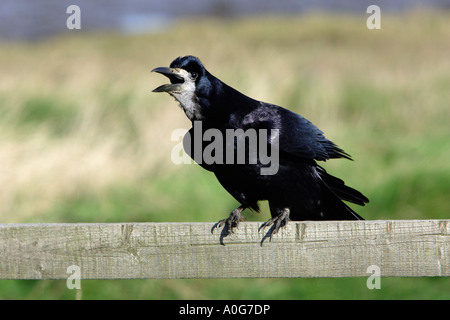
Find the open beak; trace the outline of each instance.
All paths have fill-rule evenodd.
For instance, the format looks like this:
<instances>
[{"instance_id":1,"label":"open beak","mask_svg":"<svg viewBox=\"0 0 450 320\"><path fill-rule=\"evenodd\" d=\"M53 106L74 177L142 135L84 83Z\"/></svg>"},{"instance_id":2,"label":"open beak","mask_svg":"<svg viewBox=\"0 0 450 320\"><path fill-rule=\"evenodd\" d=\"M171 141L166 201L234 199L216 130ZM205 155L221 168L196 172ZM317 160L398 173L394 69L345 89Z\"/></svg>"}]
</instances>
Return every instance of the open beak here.
<instances>
[{"instance_id":1,"label":"open beak","mask_svg":"<svg viewBox=\"0 0 450 320\"><path fill-rule=\"evenodd\" d=\"M161 74L169 78L171 83L162 85L151 91L154 92L169 92L167 93L179 91L181 89L181 85L184 83L184 79L181 74L180 69L174 68L163 67L159 67L152 70L150 71L152 72L156 72Z\"/></svg>"}]
</instances>

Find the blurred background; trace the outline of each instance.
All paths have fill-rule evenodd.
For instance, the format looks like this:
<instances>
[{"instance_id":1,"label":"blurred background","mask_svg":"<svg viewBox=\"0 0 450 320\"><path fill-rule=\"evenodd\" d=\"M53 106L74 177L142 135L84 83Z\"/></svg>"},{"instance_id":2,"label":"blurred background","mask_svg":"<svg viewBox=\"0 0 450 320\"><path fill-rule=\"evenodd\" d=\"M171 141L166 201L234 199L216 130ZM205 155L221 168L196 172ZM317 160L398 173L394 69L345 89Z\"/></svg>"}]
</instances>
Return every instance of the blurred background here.
<instances>
[{"instance_id":1,"label":"blurred background","mask_svg":"<svg viewBox=\"0 0 450 320\"><path fill-rule=\"evenodd\" d=\"M171 150L178 142L170 140L174 129L189 128L190 122L169 95L150 93L166 79L149 71L153 68L168 65L175 57L190 54L200 57L207 69L226 83L254 98L286 107L303 115L324 131L327 137L353 156L354 161L336 160L323 164L326 169L369 197L371 202L365 207L354 209L366 219L449 219L450 205L450 1L338 1L198 0L189 2L177 0L161 1L109 1L3 0L0 4L0 223L96 222L215 222L227 216L238 204L219 184L213 175L196 165L174 165L171 160ZM367 290L366 278L338 279L203 279L165 280L82 280L82 296L86 299L430 299L450 299L450 282L448 278L381 278L381 290ZM0 280L0 299L74 299L77 293L67 289L65 281L24 281ZM81 8L81 30L68 30L66 8L73 3ZM381 10L381 30L369 30L366 25L368 5L377 4ZM264 221L270 217L265 204L261 213L244 212L251 221Z\"/></svg>"}]
</instances>

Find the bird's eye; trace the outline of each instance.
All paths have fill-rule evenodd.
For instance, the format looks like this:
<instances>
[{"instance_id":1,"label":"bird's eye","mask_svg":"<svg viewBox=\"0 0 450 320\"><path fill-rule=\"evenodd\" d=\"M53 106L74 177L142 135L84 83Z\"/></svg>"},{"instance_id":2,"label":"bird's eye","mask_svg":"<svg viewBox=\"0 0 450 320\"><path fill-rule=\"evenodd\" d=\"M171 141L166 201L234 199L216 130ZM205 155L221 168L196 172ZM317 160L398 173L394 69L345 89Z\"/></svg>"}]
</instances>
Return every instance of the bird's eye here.
<instances>
[{"instance_id":1,"label":"bird's eye","mask_svg":"<svg viewBox=\"0 0 450 320\"><path fill-rule=\"evenodd\" d=\"M195 80L197 78L198 74L197 73L193 71L192 73L191 71L191 77Z\"/></svg>"}]
</instances>

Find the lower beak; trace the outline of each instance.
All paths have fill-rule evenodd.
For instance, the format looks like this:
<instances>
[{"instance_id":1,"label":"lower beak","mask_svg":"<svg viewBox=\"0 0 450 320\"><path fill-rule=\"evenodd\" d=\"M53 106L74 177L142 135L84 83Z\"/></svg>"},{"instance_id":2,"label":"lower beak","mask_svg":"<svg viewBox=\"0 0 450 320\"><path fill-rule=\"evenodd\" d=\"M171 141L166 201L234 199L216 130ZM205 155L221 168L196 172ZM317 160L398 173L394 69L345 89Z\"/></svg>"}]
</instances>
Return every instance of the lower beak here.
<instances>
[{"instance_id":1,"label":"lower beak","mask_svg":"<svg viewBox=\"0 0 450 320\"><path fill-rule=\"evenodd\" d=\"M154 92L173 92L178 90L184 81L183 77L181 77L177 69L165 67L159 67L154 69L150 72L156 72L164 75L170 79L171 83L172 84L165 84L158 87L151 91Z\"/></svg>"}]
</instances>

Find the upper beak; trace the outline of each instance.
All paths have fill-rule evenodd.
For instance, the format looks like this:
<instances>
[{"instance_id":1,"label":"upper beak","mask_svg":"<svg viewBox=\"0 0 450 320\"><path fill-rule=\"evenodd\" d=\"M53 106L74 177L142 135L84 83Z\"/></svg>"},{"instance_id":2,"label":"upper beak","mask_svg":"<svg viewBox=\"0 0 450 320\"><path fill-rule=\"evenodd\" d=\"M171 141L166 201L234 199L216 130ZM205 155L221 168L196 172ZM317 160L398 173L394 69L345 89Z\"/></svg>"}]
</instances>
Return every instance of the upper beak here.
<instances>
[{"instance_id":1,"label":"upper beak","mask_svg":"<svg viewBox=\"0 0 450 320\"><path fill-rule=\"evenodd\" d=\"M151 91L154 92L172 92L177 91L180 87L183 82L184 84L184 78L181 76L180 69L164 67L159 67L152 70L150 71L152 72L156 72L164 75L170 79L171 84L165 84L158 87Z\"/></svg>"}]
</instances>

